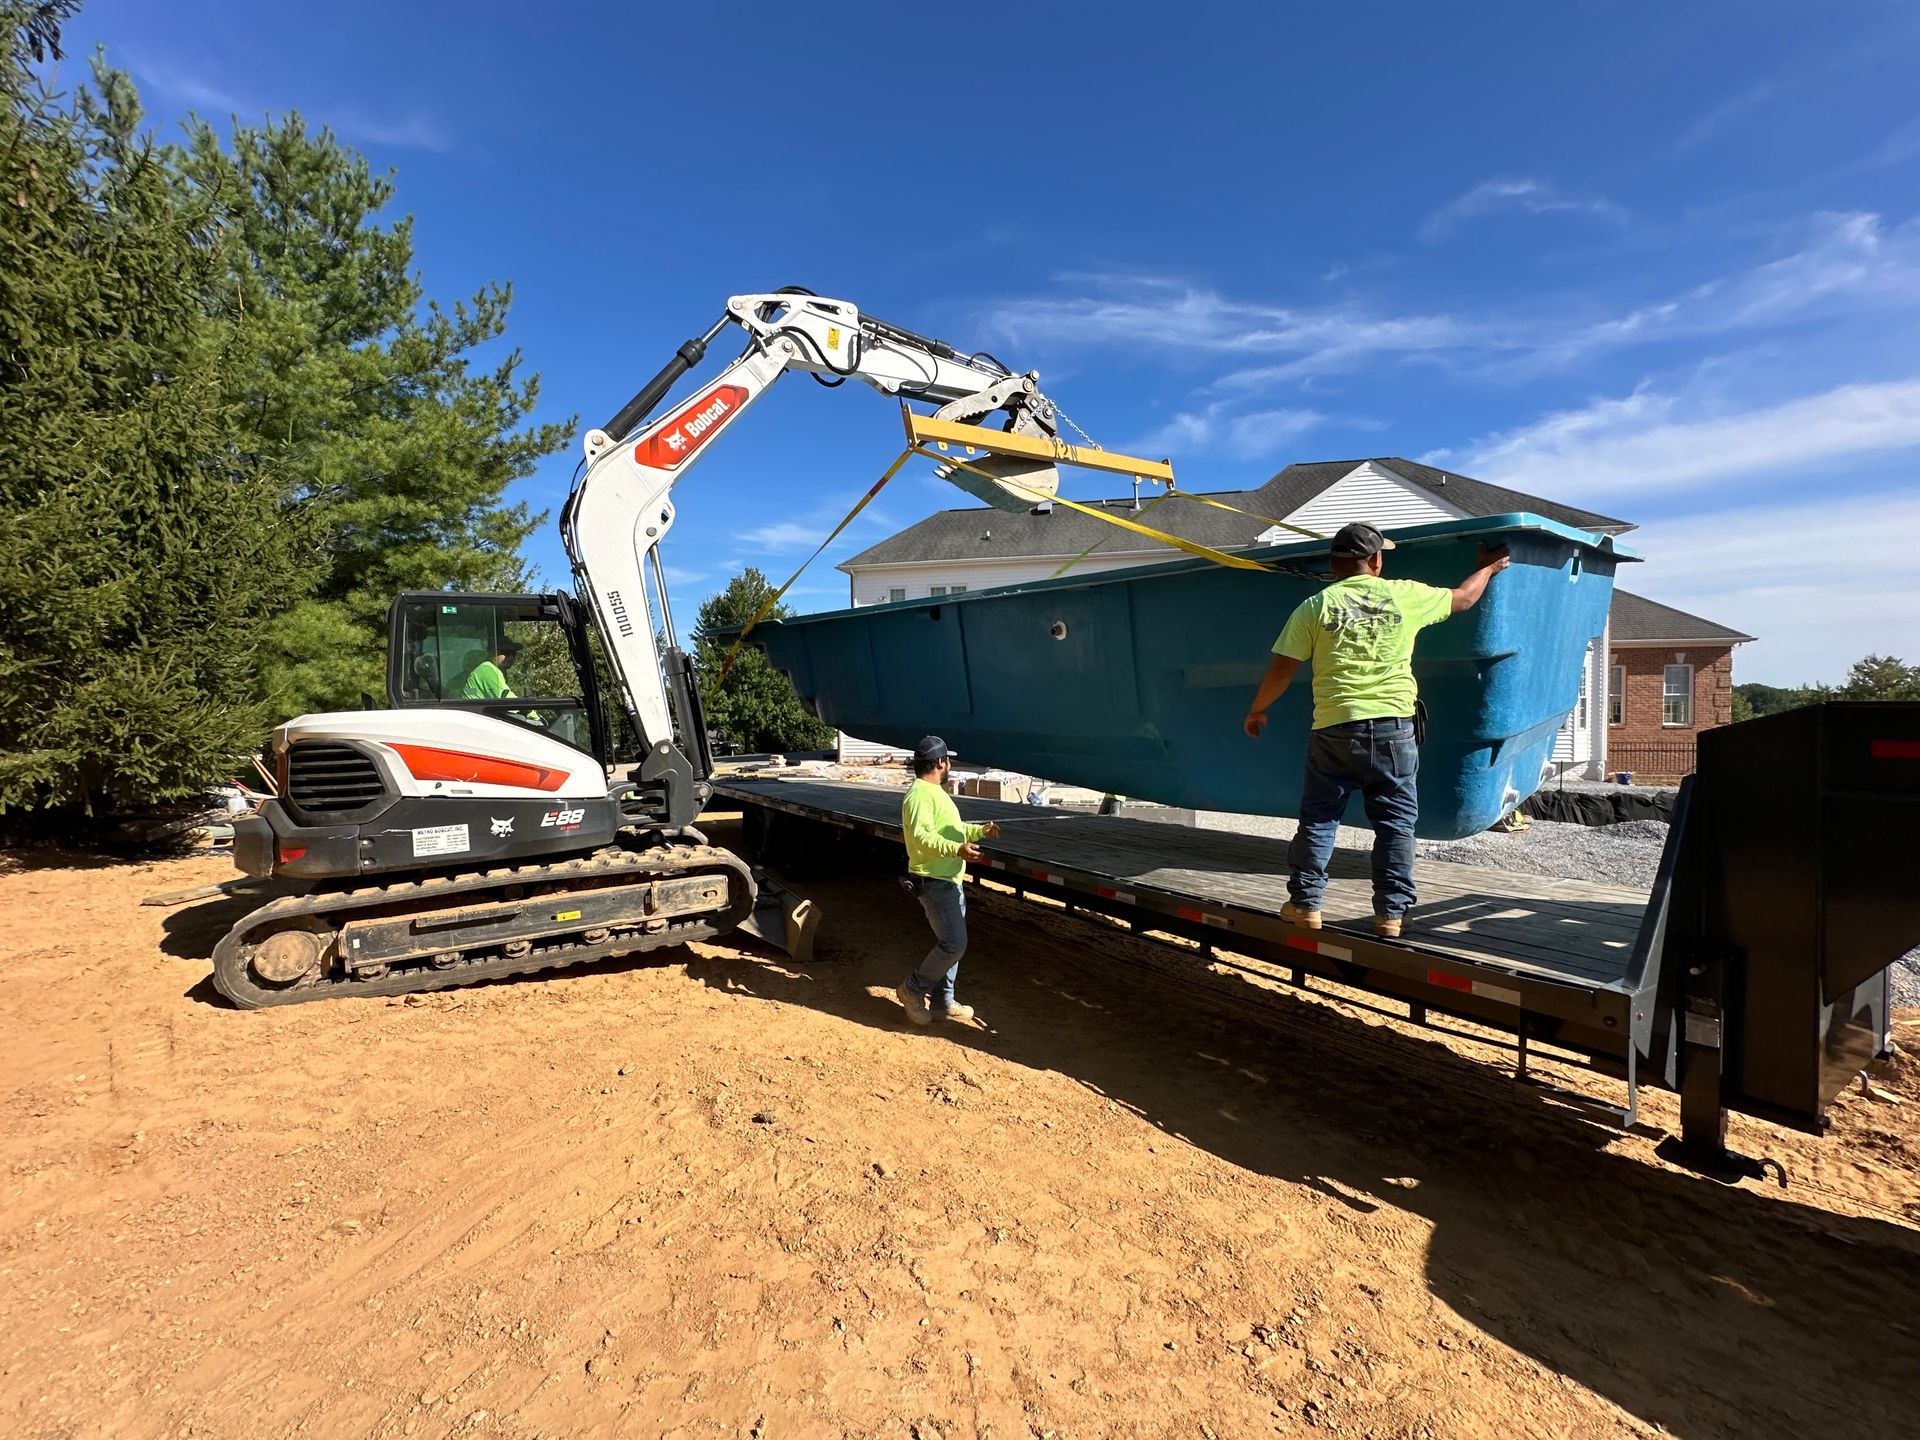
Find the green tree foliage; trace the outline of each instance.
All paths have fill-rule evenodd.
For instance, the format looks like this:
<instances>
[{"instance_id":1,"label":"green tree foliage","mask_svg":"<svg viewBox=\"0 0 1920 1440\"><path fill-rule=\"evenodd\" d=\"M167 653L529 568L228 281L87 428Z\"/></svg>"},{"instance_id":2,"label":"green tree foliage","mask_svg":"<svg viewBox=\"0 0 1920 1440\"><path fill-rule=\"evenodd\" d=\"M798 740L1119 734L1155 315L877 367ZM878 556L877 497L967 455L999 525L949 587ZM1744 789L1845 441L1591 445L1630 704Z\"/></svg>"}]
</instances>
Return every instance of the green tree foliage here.
<instances>
[{"instance_id":1,"label":"green tree foliage","mask_svg":"<svg viewBox=\"0 0 1920 1440\"><path fill-rule=\"evenodd\" d=\"M1909 665L1895 656L1867 655L1853 665L1845 682L1838 686L1824 684L1787 687L1750 683L1733 687L1734 717L1735 721L1831 700L1920 700L1920 666Z\"/></svg>"},{"instance_id":2,"label":"green tree foliage","mask_svg":"<svg viewBox=\"0 0 1920 1440\"><path fill-rule=\"evenodd\" d=\"M299 525L284 522L274 480L242 459L245 428L222 382L237 336L205 313L204 298L216 275L233 266L217 191L185 196L140 128L138 103L125 76L98 68L94 85L63 101L47 93L29 65L57 36L58 7L0 0L4 103L0 111L0 626L0 809L92 813L195 794L257 744L265 717L254 684L264 627L306 587ZM30 27L51 17L54 35Z\"/></svg>"},{"instance_id":3,"label":"green tree foliage","mask_svg":"<svg viewBox=\"0 0 1920 1440\"><path fill-rule=\"evenodd\" d=\"M567 442L573 423L527 425L540 388L516 349L481 360L504 332L511 288L493 283L448 310L426 297L413 265L411 218L381 223L395 186L327 132L293 115L263 126L237 126L228 143L205 121L189 121L187 143L170 157L191 193L223 196L231 242L205 294L208 312L243 328L249 341L224 374L225 392L245 421L240 464L277 482L287 507L307 518L316 536L312 597L288 607L275 625L262 685L283 715L356 704L362 691L379 695L387 606L400 589L494 589L518 574L518 546L546 517L501 501L507 486Z\"/></svg>"},{"instance_id":4,"label":"green tree foliage","mask_svg":"<svg viewBox=\"0 0 1920 1440\"><path fill-rule=\"evenodd\" d=\"M694 635L696 666L704 681L709 728L725 732L742 750L755 753L821 749L833 746L836 732L807 713L786 677L772 668L762 651L743 647L723 683L718 679L732 640L718 633L747 625L773 591L763 573L751 566L701 606ZM776 605L767 617L777 619L793 614L789 606Z\"/></svg>"},{"instance_id":5,"label":"green tree foliage","mask_svg":"<svg viewBox=\"0 0 1920 1440\"><path fill-rule=\"evenodd\" d=\"M1865 700L1920 700L1920 666L1910 666L1894 656L1868 655L1853 665L1846 682L1840 691L1841 698Z\"/></svg>"}]
</instances>

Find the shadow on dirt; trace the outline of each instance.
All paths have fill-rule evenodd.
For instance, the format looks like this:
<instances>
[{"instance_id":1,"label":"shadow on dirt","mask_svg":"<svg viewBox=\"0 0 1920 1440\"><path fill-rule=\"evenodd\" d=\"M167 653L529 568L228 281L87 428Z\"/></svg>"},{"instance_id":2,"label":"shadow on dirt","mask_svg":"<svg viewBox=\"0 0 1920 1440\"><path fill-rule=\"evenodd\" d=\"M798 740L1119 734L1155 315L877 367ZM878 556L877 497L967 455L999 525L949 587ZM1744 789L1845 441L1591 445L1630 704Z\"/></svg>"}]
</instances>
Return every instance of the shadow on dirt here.
<instances>
[{"instance_id":1,"label":"shadow on dirt","mask_svg":"<svg viewBox=\"0 0 1920 1440\"><path fill-rule=\"evenodd\" d=\"M1065 1074L1231 1164L1335 1196L1359 1215L1384 1206L1425 1216L1434 1227L1425 1267L1430 1292L1490 1335L1677 1435L1885 1435L1910 1429L1920 1332L1910 1306L1920 1287L1920 1230L1881 1220L1849 1218L1749 1188L1728 1188L1607 1151L1613 1133L1441 1044L1248 984L1224 1005L1168 971L1165 951L988 893L971 900L972 948L962 970L964 997L991 1027L942 1026L934 1035L1020 1065ZM872 914L874 888L893 884L882 874L807 886L827 916L815 962L699 957L687 969L704 984L896 1031L909 1028L889 992L929 943L917 905L899 903L897 932L861 934L859 952L832 930L836 894Z\"/></svg>"}]
</instances>

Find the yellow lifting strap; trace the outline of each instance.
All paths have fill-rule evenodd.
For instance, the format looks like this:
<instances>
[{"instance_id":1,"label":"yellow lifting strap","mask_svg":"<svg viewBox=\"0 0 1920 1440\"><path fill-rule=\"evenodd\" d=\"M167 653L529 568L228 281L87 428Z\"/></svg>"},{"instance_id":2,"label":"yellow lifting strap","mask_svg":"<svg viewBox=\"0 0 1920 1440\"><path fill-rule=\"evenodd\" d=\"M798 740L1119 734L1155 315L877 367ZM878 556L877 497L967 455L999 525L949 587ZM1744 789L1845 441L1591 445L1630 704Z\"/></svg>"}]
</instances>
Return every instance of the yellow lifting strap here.
<instances>
[{"instance_id":1,"label":"yellow lifting strap","mask_svg":"<svg viewBox=\"0 0 1920 1440\"><path fill-rule=\"evenodd\" d=\"M1136 513L1143 515L1168 500L1177 498L1194 502L1241 515L1292 531L1305 537L1320 540L1328 539L1325 535L1276 518L1245 510L1208 497L1180 490L1169 482L1164 493L1143 505ZM1064 564L1049 579L1061 578L1100 547L1102 540L1096 540L1093 544Z\"/></svg>"},{"instance_id":2,"label":"yellow lifting strap","mask_svg":"<svg viewBox=\"0 0 1920 1440\"><path fill-rule=\"evenodd\" d=\"M748 635L768 614L810 565L846 528L896 474L914 453L914 448L910 446L899 454L885 472L861 498L789 578L766 599L737 637L724 659L719 675L713 684L716 690L730 671Z\"/></svg>"},{"instance_id":3,"label":"yellow lifting strap","mask_svg":"<svg viewBox=\"0 0 1920 1440\"><path fill-rule=\"evenodd\" d=\"M915 446L911 451L938 463L979 474L1007 488L1024 492L1038 503L1048 502L1061 505L1201 558L1232 568L1269 572L1272 568L1260 562L1233 555L1213 548L1057 495L1048 495L1001 475L995 475L948 455L943 455Z\"/></svg>"},{"instance_id":4,"label":"yellow lifting strap","mask_svg":"<svg viewBox=\"0 0 1920 1440\"><path fill-rule=\"evenodd\" d=\"M948 454L937 453L918 443L914 421L930 427L922 417L908 415L910 443L804 562L758 609L728 650L713 688L717 689L733 667L746 639L808 568L914 455L979 475L1003 487L1027 493L1036 503L1055 503L1167 546L1226 567L1268 573L1294 573L1291 568L1271 565L1225 552L1080 502L1035 490L1003 475L995 475ZM1135 513L1143 514L1169 499L1180 498L1263 521L1314 539L1328 538L1314 531L1176 488L1168 466L1166 478L1151 476L1153 482L1165 485L1167 491ZM1056 445L1053 452L1066 463L1106 469L1119 468L1113 463L1095 463L1093 455L1106 462L1105 453ZM1052 578L1059 578L1098 547L1097 542L1058 570ZM991 439L1010 449L1016 440L1034 445L1023 437L995 436ZM971 432L971 427L947 426L961 439Z\"/></svg>"}]
</instances>

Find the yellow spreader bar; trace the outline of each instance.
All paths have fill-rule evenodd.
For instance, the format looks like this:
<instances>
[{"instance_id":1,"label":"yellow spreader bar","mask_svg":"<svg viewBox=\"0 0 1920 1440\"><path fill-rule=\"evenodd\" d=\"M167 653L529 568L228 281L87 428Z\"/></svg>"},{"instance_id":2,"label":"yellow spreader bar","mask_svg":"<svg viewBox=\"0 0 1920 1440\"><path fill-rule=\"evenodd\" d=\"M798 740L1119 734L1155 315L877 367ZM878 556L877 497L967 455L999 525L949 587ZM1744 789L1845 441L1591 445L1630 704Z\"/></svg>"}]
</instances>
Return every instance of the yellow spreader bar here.
<instances>
[{"instance_id":1,"label":"yellow spreader bar","mask_svg":"<svg viewBox=\"0 0 1920 1440\"><path fill-rule=\"evenodd\" d=\"M1019 435L951 421L943 421L911 411L903 404L902 411L909 443L915 447L961 445L977 451L1040 460L1127 475L1173 484L1174 476L1170 460L1149 460L1091 447L1075 446L1060 440ZM950 463L949 457L936 455L934 459Z\"/></svg>"}]
</instances>

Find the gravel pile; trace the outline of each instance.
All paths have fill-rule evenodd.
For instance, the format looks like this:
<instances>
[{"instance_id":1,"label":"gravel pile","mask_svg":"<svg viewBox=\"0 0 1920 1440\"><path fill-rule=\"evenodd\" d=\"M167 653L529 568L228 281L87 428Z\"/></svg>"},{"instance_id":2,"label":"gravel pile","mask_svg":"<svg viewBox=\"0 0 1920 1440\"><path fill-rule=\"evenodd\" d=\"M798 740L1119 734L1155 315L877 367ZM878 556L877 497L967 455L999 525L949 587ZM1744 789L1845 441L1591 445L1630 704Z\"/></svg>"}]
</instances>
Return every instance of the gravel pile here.
<instances>
[{"instance_id":1,"label":"gravel pile","mask_svg":"<svg viewBox=\"0 0 1920 1440\"><path fill-rule=\"evenodd\" d=\"M1455 841L1417 841L1417 853L1424 858L1483 866L1520 874L1589 880L1602 883L1649 888L1653 882L1670 827L1655 821L1639 820L1599 828L1535 820L1527 830L1514 833L1487 832Z\"/></svg>"}]
</instances>

